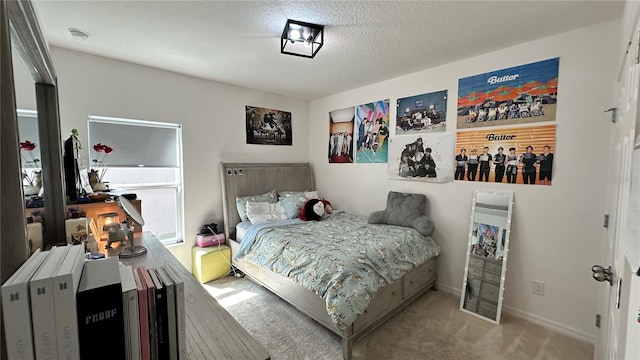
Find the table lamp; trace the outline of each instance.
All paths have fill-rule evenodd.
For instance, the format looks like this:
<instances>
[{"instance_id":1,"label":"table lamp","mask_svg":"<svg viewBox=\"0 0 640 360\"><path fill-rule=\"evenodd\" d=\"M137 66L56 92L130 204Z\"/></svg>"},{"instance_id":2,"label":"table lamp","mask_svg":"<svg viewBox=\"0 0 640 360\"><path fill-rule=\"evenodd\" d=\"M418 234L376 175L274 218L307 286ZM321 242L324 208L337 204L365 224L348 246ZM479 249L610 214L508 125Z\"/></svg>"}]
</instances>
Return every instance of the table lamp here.
<instances>
[{"instance_id":1,"label":"table lamp","mask_svg":"<svg viewBox=\"0 0 640 360\"><path fill-rule=\"evenodd\" d=\"M104 213L98 215L97 222L97 228L100 233L93 236L99 237L95 240L100 240L104 238L108 237L108 232L109 227L113 226L113 224L119 224L119 214L114 212Z\"/></svg>"},{"instance_id":2,"label":"table lamp","mask_svg":"<svg viewBox=\"0 0 640 360\"><path fill-rule=\"evenodd\" d=\"M145 223L141 215L135 207L125 198L125 197L121 196L116 200L126 216L126 220L123 226L126 235L126 239L129 243L128 246L125 245L124 249L119 252L119 256L125 258L134 257L146 254L147 250L146 248L140 245L135 245L134 236L134 226L137 225L143 226Z\"/></svg>"}]
</instances>

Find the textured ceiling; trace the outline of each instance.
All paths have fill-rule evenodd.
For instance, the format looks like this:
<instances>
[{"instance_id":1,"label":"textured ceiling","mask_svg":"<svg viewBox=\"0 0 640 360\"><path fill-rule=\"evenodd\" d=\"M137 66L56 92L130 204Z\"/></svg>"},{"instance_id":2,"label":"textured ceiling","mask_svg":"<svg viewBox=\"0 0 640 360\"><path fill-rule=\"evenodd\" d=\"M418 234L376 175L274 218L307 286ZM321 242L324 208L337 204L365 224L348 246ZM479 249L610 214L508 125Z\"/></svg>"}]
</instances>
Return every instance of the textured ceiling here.
<instances>
[{"instance_id":1,"label":"textured ceiling","mask_svg":"<svg viewBox=\"0 0 640 360\"><path fill-rule=\"evenodd\" d=\"M312 1L300 2L278 1L95 1L33 1L44 33L50 45L101 55L208 79L307 100L321 97L547 36L622 17L623 1L375 1ZM279 54L280 36L287 18L325 25L325 44L314 59ZM80 28L90 33L92 37L85 41L74 40L67 28Z\"/></svg>"}]
</instances>

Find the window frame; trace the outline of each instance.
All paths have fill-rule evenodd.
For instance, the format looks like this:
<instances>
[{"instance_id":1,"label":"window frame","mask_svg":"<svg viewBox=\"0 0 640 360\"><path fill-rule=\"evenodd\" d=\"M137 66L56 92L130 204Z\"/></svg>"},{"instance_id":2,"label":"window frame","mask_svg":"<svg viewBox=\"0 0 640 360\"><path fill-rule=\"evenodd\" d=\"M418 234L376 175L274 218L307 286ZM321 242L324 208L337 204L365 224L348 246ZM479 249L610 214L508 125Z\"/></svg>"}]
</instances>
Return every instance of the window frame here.
<instances>
[{"instance_id":1,"label":"window frame","mask_svg":"<svg viewBox=\"0 0 640 360\"><path fill-rule=\"evenodd\" d=\"M177 138L176 140L177 172L176 178L173 182L151 183L125 184L111 183L114 188L122 187L131 190L174 189L176 198L176 236L172 238L159 240L165 246L180 244L184 244L184 172L183 153L182 130L182 125L177 123L171 123L134 119L120 118L90 115L87 122L88 136L89 144L91 144L91 133L89 130L92 122L99 122L104 124L125 125L144 127L159 127L175 129ZM134 169L137 167L133 166L112 166L119 168L129 168Z\"/></svg>"}]
</instances>

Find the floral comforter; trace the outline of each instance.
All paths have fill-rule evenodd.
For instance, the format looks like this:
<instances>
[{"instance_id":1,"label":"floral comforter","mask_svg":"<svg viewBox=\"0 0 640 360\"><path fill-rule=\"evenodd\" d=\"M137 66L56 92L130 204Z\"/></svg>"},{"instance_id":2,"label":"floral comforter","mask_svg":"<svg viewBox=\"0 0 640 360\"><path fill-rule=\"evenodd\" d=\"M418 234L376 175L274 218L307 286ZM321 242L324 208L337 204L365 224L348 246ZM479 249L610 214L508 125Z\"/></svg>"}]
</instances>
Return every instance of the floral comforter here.
<instances>
[{"instance_id":1,"label":"floral comforter","mask_svg":"<svg viewBox=\"0 0 640 360\"><path fill-rule=\"evenodd\" d=\"M433 239L422 235L412 228L389 225L369 225L365 217L342 212L337 212L325 217L320 221L271 223L255 232L255 238L244 236L242 243L246 249L235 258L239 260L246 260L290 278L325 299L327 311L337 328L343 330L353 323L358 315L363 313L377 291L393 282L415 267L440 254L442 250ZM247 240L251 245L247 246Z\"/></svg>"}]
</instances>

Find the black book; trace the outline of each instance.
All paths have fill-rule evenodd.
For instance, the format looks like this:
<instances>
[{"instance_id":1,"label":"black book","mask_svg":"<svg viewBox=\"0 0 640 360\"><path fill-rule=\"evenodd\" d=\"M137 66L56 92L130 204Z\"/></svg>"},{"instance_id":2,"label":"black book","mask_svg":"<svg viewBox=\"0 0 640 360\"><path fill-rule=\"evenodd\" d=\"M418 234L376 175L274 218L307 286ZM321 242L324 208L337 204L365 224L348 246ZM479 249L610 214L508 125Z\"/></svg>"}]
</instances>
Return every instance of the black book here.
<instances>
[{"instance_id":1,"label":"black book","mask_svg":"<svg viewBox=\"0 0 640 360\"><path fill-rule=\"evenodd\" d=\"M148 272L154 284L155 290L156 325L157 341L157 352L159 360L170 360L169 328L168 325L168 313L166 288L160 279L155 269L149 269Z\"/></svg>"},{"instance_id":2,"label":"black book","mask_svg":"<svg viewBox=\"0 0 640 360\"><path fill-rule=\"evenodd\" d=\"M80 348L80 358L85 359L125 359L123 308L122 299L122 291L118 261L118 257L111 257L106 259L96 260L86 262L82 274L76 297Z\"/></svg>"},{"instance_id":3,"label":"black book","mask_svg":"<svg viewBox=\"0 0 640 360\"><path fill-rule=\"evenodd\" d=\"M167 318L168 337L170 353L169 360L178 360L179 357L178 352L177 324L176 309L176 300L175 285L173 279L165 269L164 267L157 267L156 272L166 291Z\"/></svg>"}]
</instances>

